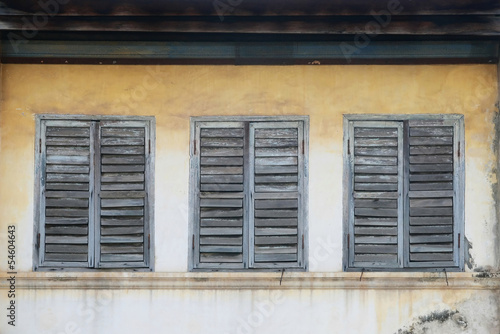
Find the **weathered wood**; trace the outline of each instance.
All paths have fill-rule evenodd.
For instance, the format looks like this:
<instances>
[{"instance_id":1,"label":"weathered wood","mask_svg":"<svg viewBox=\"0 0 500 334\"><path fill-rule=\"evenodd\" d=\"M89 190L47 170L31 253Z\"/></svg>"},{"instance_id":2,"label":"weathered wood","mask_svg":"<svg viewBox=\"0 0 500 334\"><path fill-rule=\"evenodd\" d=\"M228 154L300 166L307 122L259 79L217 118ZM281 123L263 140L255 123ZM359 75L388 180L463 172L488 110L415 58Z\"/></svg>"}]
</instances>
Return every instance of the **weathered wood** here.
<instances>
[{"instance_id":1,"label":"weathered wood","mask_svg":"<svg viewBox=\"0 0 500 334\"><path fill-rule=\"evenodd\" d=\"M452 181L453 179L453 174L451 173L435 173L433 174L410 174L410 182L419 182L428 181L426 182L433 181Z\"/></svg>"},{"instance_id":2,"label":"weathered wood","mask_svg":"<svg viewBox=\"0 0 500 334\"><path fill-rule=\"evenodd\" d=\"M243 164L243 158L241 157L228 157L230 158L222 157L201 157L200 162L202 166L210 165L213 166L242 166Z\"/></svg>"},{"instance_id":3,"label":"weathered wood","mask_svg":"<svg viewBox=\"0 0 500 334\"><path fill-rule=\"evenodd\" d=\"M375 138L394 137L398 137L398 132L397 128L378 128L358 127L354 127L354 137L356 138L360 137L369 138Z\"/></svg>"},{"instance_id":4,"label":"weathered wood","mask_svg":"<svg viewBox=\"0 0 500 334\"><path fill-rule=\"evenodd\" d=\"M114 217L112 218L106 217L102 217L101 220L101 226L143 226L144 224L144 218L142 217L136 217L118 218Z\"/></svg>"},{"instance_id":5,"label":"weathered wood","mask_svg":"<svg viewBox=\"0 0 500 334\"><path fill-rule=\"evenodd\" d=\"M276 175L256 175L254 179L256 184L267 183L297 183L298 181L298 176L297 174L293 175L294 174L290 175L274 174Z\"/></svg>"},{"instance_id":6,"label":"weathered wood","mask_svg":"<svg viewBox=\"0 0 500 334\"><path fill-rule=\"evenodd\" d=\"M81 147L72 146L68 147L64 146L47 146L46 151L47 155L51 155L72 156L88 156L90 151L88 147L81 146Z\"/></svg>"},{"instance_id":7,"label":"weathered wood","mask_svg":"<svg viewBox=\"0 0 500 334\"><path fill-rule=\"evenodd\" d=\"M398 166L382 166L376 165L378 166L364 165L355 165L354 168L354 172L357 174L386 174L384 175L393 174L397 174L398 172Z\"/></svg>"},{"instance_id":8,"label":"weathered wood","mask_svg":"<svg viewBox=\"0 0 500 334\"><path fill-rule=\"evenodd\" d=\"M74 182L78 183L85 182L89 182L89 175L87 174L63 174L47 173L46 176L46 181L49 182Z\"/></svg>"},{"instance_id":9,"label":"weathered wood","mask_svg":"<svg viewBox=\"0 0 500 334\"><path fill-rule=\"evenodd\" d=\"M48 253L74 253L87 254L88 250L88 246L79 244L80 245L70 244L47 244L44 250Z\"/></svg>"},{"instance_id":10,"label":"weathered wood","mask_svg":"<svg viewBox=\"0 0 500 334\"><path fill-rule=\"evenodd\" d=\"M101 190L104 191L115 191L136 190L144 190L144 184L145 183L142 182L138 183L102 183L101 186Z\"/></svg>"},{"instance_id":11,"label":"weathered wood","mask_svg":"<svg viewBox=\"0 0 500 334\"><path fill-rule=\"evenodd\" d=\"M58 225L52 226L54 225L47 225L45 231L47 236L48 235L87 235L88 233L88 227L86 226L80 226L72 225L68 226Z\"/></svg>"},{"instance_id":12,"label":"weathered wood","mask_svg":"<svg viewBox=\"0 0 500 334\"><path fill-rule=\"evenodd\" d=\"M451 243L447 244L418 244L410 245L410 252L415 253L427 253L446 252L451 252L453 251L453 247Z\"/></svg>"},{"instance_id":13,"label":"weathered wood","mask_svg":"<svg viewBox=\"0 0 500 334\"><path fill-rule=\"evenodd\" d=\"M355 254L354 259L355 261L364 262L374 262L378 263L391 262L397 262L397 258L398 258L397 254Z\"/></svg>"},{"instance_id":14,"label":"weathered wood","mask_svg":"<svg viewBox=\"0 0 500 334\"><path fill-rule=\"evenodd\" d=\"M359 191L380 192L393 191L397 191L398 189L398 184L396 183L355 183L354 188L354 190Z\"/></svg>"},{"instance_id":15,"label":"weathered wood","mask_svg":"<svg viewBox=\"0 0 500 334\"><path fill-rule=\"evenodd\" d=\"M257 209L273 209L294 208L298 208L298 200L280 200L271 199L267 200L255 200L254 204L254 208Z\"/></svg>"},{"instance_id":16,"label":"weathered wood","mask_svg":"<svg viewBox=\"0 0 500 334\"><path fill-rule=\"evenodd\" d=\"M452 190L432 190L426 191L428 190L424 190L420 191L409 191L409 197L412 198L436 198L453 197L453 194L454 195Z\"/></svg>"},{"instance_id":17,"label":"weathered wood","mask_svg":"<svg viewBox=\"0 0 500 334\"><path fill-rule=\"evenodd\" d=\"M241 138L202 138L200 142L201 147L243 147L243 139Z\"/></svg>"},{"instance_id":18,"label":"weathered wood","mask_svg":"<svg viewBox=\"0 0 500 334\"><path fill-rule=\"evenodd\" d=\"M144 138L145 136L145 129L143 128L135 128L115 127L104 127L101 129L101 133L102 137L128 137L126 138L139 137Z\"/></svg>"},{"instance_id":19,"label":"weathered wood","mask_svg":"<svg viewBox=\"0 0 500 334\"><path fill-rule=\"evenodd\" d=\"M265 138L298 138L298 129L296 128L277 128L271 129L267 128L256 128L255 131L255 137L256 139Z\"/></svg>"},{"instance_id":20,"label":"weathered wood","mask_svg":"<svg viewBox=\"0 0 500 334\"><path fill-rule=\"evenodd\" d=\"M428 182L424 183L410 183L410 191L415 191L426 190L430 191L439 190L452 190L453 188L453 182Z\"/></svg>"},{"instance_id":21,"label":"weathered wood","mask_svg":"<svg viewBox=\"0 0 500 334\"><path fill-rule=\"evenodd\" d=\"M200 137L202 138L209 137L227 138L238 137L243 137L244 135L244 128L202 128L200 132L201 133Z\"/></svg>"},{"instance_id":22,"label":"weathered wood","mask_svg":"<svg viewBox=\"0 0 500 334\"><path fill-rule=\"evenodd\" d=\"M145 213L143 209L128 209L130 210L122 209L111 210L107 209L101 209L101 216L141 216Z\"/></svg>"},{"instance_id":23,"label":"weathered wood","mask_svg":"<svg viewBox=\"0 0 500 334\"><path fill-rule=\"evenodd\" d=\"M102 227L101 230L101 236L120 235L139 234L143 234L144 230L143 226L130 226L128 227Z\"/></svg>"},{"instance_id":24,"label":"weathered wood","mask_svg":"<svg viewBox=\"0 0 500 334\"><path fill-rule=\"evenodd\" d=\"M255 166L255 174L287 174L298 173L298 167L296 166Z\"/></svg>"},{"instance_id":25,"label":"weathered wood","mask_svg":"<svg viewBox=\"0 0 500 334\"><path fill-rule=\"evenodd\" d=\"M451 207L434 207L430 208L414 207L410 207L410 216L420 217L425 216L452 216L453 214L453 208Z\"/></svg>"},{"instance_id":26,"label":"weathered wood","mask_svg":"<svg viewBox=\"0 0 500 334\"><path fill-rule=\"evenodd\" d=\"M240 199L201 199L200 202L200 207L225 207L232 208L236 207L239 208L243 207L243 201Z\"/></svg>"},{"instance_id":27,"label":"weathered wood","mask_svg":"<svg viewBox=\"0 0 500 334\"><path fill-rule=\"evenodd\" d=\"M105 173L101 175L101 182L105 183L109 183L114 182L112 183L131 182L143 182L145 179L144 173Z\"/></svg>"},{"instance_id":28,"label":"weathered wood","mask_svg":"<svg viewBox=\"0 0 500 334\"><path fill-rule=\"evenodd\" d=\"M297 244L297 236L256 236L255 239L255 245L280 245L293 244Z\"/></svg>"},{"instance_id":29,"label":"weathered wood","mask_svg":"<svg viewBox=\"0 0 500 334\"><path fill-rule=\"evenodd\" d=\"M142 198L124 198L120 199L102 199L101 202L101 206L102 208L115 207L127 207L144 206L144 199Z\"/></svg>"},{"instance_id":30,"label":"weathered wood","mask_svg":"<svg viewBox=\"0 0 500 334\"><path fill-rule=\"evenodd\" d=\"M413 234L446 234L453 233L453 229L452 225L425 225L421 226L410 226L410 233Z\"/></svg>"},{"instance_id":31,"label":"weathered wood","mask_svg":"<svg viewBox=\"0 0 500 334\"><path fill-rule=\"evenodd\" d=\"M434 145L438 146L447 145L452 145L453 143L453 137L410 137L410 144L411 146L420 145Z\"/></svg>"},{"instance_id":32,"label":"weathered wood","mask_svg":"<svg viewBox=\"0 0 500 334\"><path fill-rule=\"evenodd\" d=\"M410 207L450 207L454 204L452 198L437 198L435 199L411 199L410 202Z\"/></svg>"},{"instance_id":33,"label":"weathered wood","mask_svg":"<svg viewBox=\"0 0 500 334\"><path fill-rule=\"evenodd\" d=\"M298 233L297 228L255 228L255 235L258 236L272 236L291 235L297 235Z\"/></svg>"},{"instance_id":34,"label":"weathered wood","mask_svg":"<svg viewBox=\"0 0 500 334\"><path fill-rule=\"evenodd\" d=\"M293 253L294 254L279 254L281 253L273 254L266 254L256 253L255 256L255 261L258 262L288 262L297 261L297 254Z\"/></svg>"},{"instance_id":35,"label":"weathered wood","mask_svg":"<svg viewBox=\"0 0 500 334\"><path fill-rule=\"evenodd\" d=\"M432 126L434 127L410 127L410 137L425 137L446 136L453 136L453 127L438 127Z\"/></svg>"},{"instance_id":36,"label":"weathered wood","mask_svg":"<svg viewBox=\"0 0 500 334\"><path fill-rule=\"evenodd\" d=\"M143 198L147 195L145 191L101 191L100 194L101 199L112 199L131 198Z\"/></svg>"},{"instance_id":37,"label":"weathered wood","mask_svg":"<svg viewBox=\"0 0 500 334\"><path fill-rule=\"evenodd\" d=\"M239 148L231 148L221 147L223 148L215 147L202 147L201 150L201 156L204 157L208 157L217 156L221 157L228 156L243 156L243 149Z\"/></svg>"},{"instance_id":38,"label":"weathered wood","mask_svg":"<svg viewBox=\"0 0 500 334\"><path fill-rule=\"evenodd\" d=\"M143 147L145 144L145 138L143 137L105 137L101 139L101 144L104 148L104 146L120 146L129 145Z\"/></svg>"},{"instance_id":39,"label":"weathered wood","mask_svg":"<svg viewBox=\"0 0 500 334\"><path fill-rule=\"evenodd\" d=\"M396 166L397 164L397 158L395 157L361 157L355 156L354 161L355 165L366 165L387 166Z\"/></svg>"},{"instance_id":40,"label":"weathered wood","mask_svg":"<svg viewBox=\"0 0 500 334\"><path fill-rule=\"evenodd\" d=\"M398 231L398 227L355 227L354 231L356 235L356 236L361 235L369 235L373 236L386 235L392 235L397 236Z\"/></svg>"},{"instance_id":41,"label":"weathered wood","mask_svg":"<svg viewBox=\"0 0 500 334\"><path fill-rule=\"evenodd\" d=\"M354 204L356 208L394 208L396 209L398 205L398 201L396 199L392 200L369 199L354 199Z\"/></svg>"},{"instance_id":42,"label":"weathered wood","mask_svg":"<svg viewBox=\"0 0 500 334\"><path fill-rule=\"evenodd\" d=\"M297 210L285 210L281 209L281 210L272 209L272 210L267 209L260 210L256 209L254 212L255 217L258 218L296 218L298 213Z\"/></svg>"},{"instance_id":43,"label":"weathered wood","mask_svg":"<svg viewBox=\"0 0 500 334\"><path fill-rule=\"evenodd\" d=\"M230 227L222 228L218 227L214 228L206 228L202 227L201 229L200 227L200 236L218 236L216 235L223 236L235 236L242 235L243 233L242 228L228 228Z\"/></svg>"},{"instance_id":44,"label":"weathered wood","mask_svg":"<svg viewBox=\"0 0 500 334\"><path fill-rule=\"evenodd\" d=\"M142 252L141 254L108 254L104 253L102 254L101 255L101 261L106 262L126 262L131 261L129 262L138 261L142 261L144 260Z\"/></svg>"},{"instance_id":45,"label":"weathered wood","mask_svg":"<svg viewBox=\"0 0 500 334\"><path fill-rule=\"evenodd\" d=\"M453 235L451 234L428 235L420 235L416 234L418 235L410 235L410 244L414 244L421 243L425 244L432 243L449 243L453 241Z\"/></svg>"},{"instance_id":46,"label":"weathered wood","mask_svg":"<svg viewBox=\"0 0 500 334\"><path fill-rule=\"evenodd\" d=\"M411 146L410 149L410 155L427 154L427 155L440 154L452 154L453 152L453 148L450 144L449 146Z\"/></svg>"},{"instance_id":47,"label":"weathered wood","mask_svg":"<svg viewBox=\"0 0 500 334\"><path fill-rule=\"evenodd\" d=\"M416 172L414 173L425 172L452 172L453 170L453 164L449 163L451 164L410 164L410 172Z\"/></svg>"},{"instance_id":48,"label":"weathered wood","mask_svg":"<svg viewBox=\"0 0 500 334\"><path fill-rule=\"evenodd\" d=\"M453 259L453 253L449 252L451 253L411 253L410 256L410 260L413 261L452 261Z\"/></svg>"},{"instance_id":49,"label":"weathered wood","mask_svg":"<svg viewBox=\"0 0 500 334\"><path fill-rule=\"evenodd\" d=\"M200 180L201 183L238 183L242 184L243 182L243 175L201 175Z\"/></svg>"},{"instance_id":50,"label":"weathered wood","mask_svg":"<svg viewBox=\"0 0 500 334\"><path fill-rule=\"evenodd\" d=\"M397 147L398 145L398 139L396 138L392 139L384 138L356 138L355 137L354 142L355 147Z\"/></svg>"},{"instance_id":51,"label":"weathered wood","mask_svg":"<svg viewBox=\"0 0 500 334\"><path fill-rule=\"evenodd\" d=\"M220 192L239 192L243 191L244 187L243 184L224 184L220 183L222 184L202 184L200 185L200 189L201 191Z\"/></svg>"},{"instance_id":52,"label":"weathered wood","mask_svg":"<svg viewBox=\"0 0 500 334\"><path fill-rule=\"evenodd\" d=\"M234 174L243 174L243 168L241 167L205 167L207 166L199 168L202 175L215 175Z\"/></svg>"},{"instance_id":53,"label":"weathered wood","mask_svg":"<svg viewBox=\"0 0 500 334\"><path fill-rule=\"evenodd\" d=\"M355 242L357 244L397 244L398 240L398 236L358 236L360 237L356 237Z\"/></svg>"},{"instance_id":54,"label":"weathered wood","mask_svg":"<svg viewBox=\"0 0 500 334\"><path fill-rule=\"evenodd\" d=\"M235 219L213 218L208 218L210 219L205 218L200 220L200 226L203 227L242 227L243 225L243 221L240 217L240 219Z\"/></svg>"},{"instance_id":55,"label":"weathered wood","mask_svg":"<svg viewBox=\"0 0 500 334\"><path fill-rule=\"evenodd\" d=\"M115 243L119 244L132 243L142 243L143 241L143 236L102 236L100 242L101 240L101 244L104 244L109 243L111 244Z\"/></svg>"},{"instance_id":56,"label":"weathered wood","mask_svg":"<svg viewBox=\"0 0 500 334\"><path fill-rule=\"evenodd\" d=\"M410 225L452 225L453 223L453 217L450 217L442 216L440 217L410 217Z\"/></svg>"},{"instance_id":57,"label":"weathered wood","mask_svg":"<svg viewBox=\"0 0 500 334\"><path fill-rule=\"evenodd\" d=\"M47 146L72 146L70 147L77 146L84 146L88 147L90 144L90 140L89 138L69 137L47 137L45 142Z\"/></svg>"},{"instance_id":58,"label":"weathered wood","mask_svg":"<svg viewBox=\"0 0 500 334\"><path fill-rule=\"evenodd\" d=\"M125 155L140 155L144 154L145 150L145 146L102 146L101 149L101 154Z\"/></svg>"},{"instance_id":59,"label":"weathered wood","mask_svg":"<svg viewBox=\"0 0 500 334\"><path fill-rule=\"evenodd\" d=\"M202 209L200 212L200 217L203 218L209 218L238 217L242 217L243 213L243 209L216 209L218 210L210 209Z\"/></svg>"},{"instance_id":60,"label":"weathered wood","mask_svg":"<svg viewBox=\"0 0 500 334\"><path fill-rule=\"evenodd\" d=\"M88 199L74 198L47 198L46 201L46 207L72 208L88 208L89 204L89 203Z\"/></svg>"},{"instance_id":61,"label":"weathered wood","mask_svg":"<svg viewBox=\"0 0 500 334\"><path fill-rule=\"evenodd\" d=\"M397 245L391 245L377 244L373 245L367 244L356 244L355 247L355 253L358 254L363 254L361 253L370 254L396 254L398 253L398 249Z\"/></svg>"},{"instance_id":62,"label":"weathered wood","mask_svg":"<svg viewBox=\"0 0 500 334\"><path fill-rule=\"evenodd\" d=\"M88 174L90 170L89 166L79 165L52 165L50 164L46 166L46 172L49 173L67 173L84 174Z\"/></svg>"},{"instance_id":63,"label":"weathered wood","mask_svg":"<svg viewBox=\"0 0 500 334\"><path fill-rule=\"evenodd\" d=\"M87 191L46 191L45 194L46 198L89 198L90 193Z\"/></svg>"},{"instance_id":64,"label":"weathered wood","mask_svg":"<svg viewBox=\"0 0 500 334\"><path fill-rule=\"evenodd\" d=\"M255 191L258 192L297 192L298 190L298 186L297 184L289 183L285 183L281 184L256 184L255 187Z\"/></svg>"},{"instance_id":65,"label":"weathered wood","mask_svg":"<svg viewBox=\"0 0 500 334\"><path fill-rule=\"evenodd\" d=\"M453 163L453 156L451 155L411 155L410 158L410 163L413 164L442 164Z\"/></svg>"},{"instance_id":66,"label":"weathered wood","mask_svg":"<svg viewBox=\"0 0 500 334\"><path fill-rule=\"evenodd\" d=\"M255 161L255 165L258 166L270 166L293 165L297 165L298 161L297 157L268 157L264 158L256 158Z\"/></svg>"},{"instance_id":67,"label":"weathered wood","mask_svg":"<svg viewBox=\"0 0 500 334\"><path fill-rule=\"evenodd\" d=\"M293 226L297 226L298 224L298 219L296 218L283 218L271 219L255 218L254 223L255 223L255 227L272 227Z\"/></svg>"},{"instance_id":68,"label":"weathered wood","mask_svg":"<svg viewBox=\"0 0 500 334\"><path fill-rule=\"evenodd\" d=\"M297 139L277 138L269 138L267 139L262 138L258 139L255 139L255 146L256 148L269 147L273 148L276 147L297 147L298 145L298 141Z\"/></svg>"},{"instance_id":69,"label":"weathered wood","mask_svg":"<svg viewBox=\"0 0 500 334\"><path fill-rule=\"evenodd\" d=\"M398 222L397 217L389 218L373 217L363 218L355 217L354 220L354 225L357 226L397 226Z\"/></svg>"},{"instance_id":70,"label":"weathered wood","mask_svg":"<svg viewBox=\"0 0 500 334\"><path fill-rule=\"evenodd\" d=\"M60 164L69 165L67 164L75 165L73 164L80 165L88 165L90 162L90 158L87 154L87 156L73 155L75 156L63 155L49 155L46 159L46 163L49 164Z\"/></svg>"},{"instance_id":71,"label":"weathered wood","mask_svg":"<svg viewBox=\"0 0 500 334\"><path fill-rule=\"evenodd\" d=\"M55 236L51 236L49 235L45 237L45 243L48 244L85 244L85 246L88 242L88 237L86 236L59 236L61 235Z\"/></svg>"},{"instance_id":72,"label":"weathered wood","mask_svg":"<svg viewBox=\"0 0 500 334\"><path fill-rule=\"evenodd\" d=\"M397 148L377 147L357 147L355 146L354 154L357 156L386 156L393 157L398 155L398 151Z\"/></svg>"},{"instance_id":73,"label":"weathered wood","mask_svg":"<svg viewBox=\"0 0 500 334\"><path fill-rule=\"evenodd\" d=\"M242 238L241 236L237 237L219 237L221 236L216 237L210 236L212 237L200 237L200 245L242 245Z\"/></svg>"},{"instance_id":74,"label":"weathered wood","mask_svg":"<svg viewBox=\"0 0 500 334\"><path fill-rule=\"evenodd\" d=\"M227 246L215 245L213 246L201 246L200 248L200 252L203 253L242 253L244 247L240 246Z\"/></svg>"},{"instance_id":75,"label":"weathered wood","mask_svg":"<svg viewBox=\"0 0 500 334\"><path fill-rule=\"evenodd\" d=\"M297 156L298 154L298 149L299 148L295 147L271 148L270 147L266 148L256 148L255 151L255 157L278 157Z\"/></svg>"},{"instance_id":76,"label":"weathered wood","mask_svg":"<svg viewBox=\"0 0 500 334\"><path fill-rule=\"evenodd\" d=\"M51 190L72 191L84 191L88 192L89 188L89 184L87 183L71 183L51 182L47 182L45 186L47 190Z\"/></svg>"},{"instance_id":77,"label":"weathered wood","mask_svg":"<svg viewBox=\"0 0 500 334\"><path fill-rule=\"evenodd\" d=\"M89 209L82 209L68 208L64 209L46 208L45 213L46 217L87 217L89 213Z\"/></svg>"},{"instance_id":78,"label":"weathered wood","mask_svg":"<svg viewBox=\"0 0 500 334\"><path fill-rule=\"evenodd\" d=\"M226 263L238 263L242 262L242 254L228 255L219 255L222 253L201 253L200 256L200 262L215 263L219 262ZM227 253L223 253L221 254L225 254Z\"/></svg>"},{"instance_id":79,"label":"weathered wood","mask_svg":"<svg viewBox=\"0 0 500 334\"><path fill-rule=\"evenodd\" d=\"M143 253L144 249L142 245L140 246L125 245L127 246L112 244L110 245L101 245L101 254L121 254L126 253L124 254L131 253Z\"/></svg>"},{"instance_id":80,"label":"weathered wood","mask_svg":"<svg viewBox=\"0 0 500 334\"><path fill-rule=\"evenodd\" d=\"M255 246L255 254L296 254L298 250L297 245L290 246L290 245L285 246L281 246L277 245L279 246Z\"/></svg>"},{"instance_id":81,"label":"weathered wood","mask_svg":"<svg viewBox=\"0 0 500 334\"><path fill-rule=\"evenodd\" d=\"M74 218L64 217L46 217L45 222L46 225L59 225L57 224L66 225L86 225L90 222L88 217L78 217Z\"/></svg>"},{"instance_id":82,"label":"weathered wood","mask_svg":"<svg viewBox=\"0 0 500 334\"><path fill-rule=\"evenodd\" d=\"M89 126L83 127L59 127L47 126L46 131L46 136L49 137L80 137L89 138L90 136L90 130Z\"/></svg>"},{"instance_id":83,"label":"weathered wood","mask_svg":"<svg viewBox=\"0 0 500 334\"><path fill-rule=\"evenodd\" d=\"M391 192L364 192L354 191L353 194L353 198L356 199L397 199L399 194L395 191Z\"/></svg>"},{"instance_id":84,"label":"weathered wood","mask_svg":"<svg viewBox=\"0 0 500 334\"><path fill-rule=\"evenodd\" d=\"M83 262L87 261L87 254L75 253L53 253L47 252L45 255L45 260L48 261L60 261L64 262L68 261L73 262Z\"/></svg>"},{"instance_id":85,"label":"weathered wood","mask_svg":"<svg viewBox=\"0 0 500 334\"><path fill-rule=\"evenodd\" d=\"M137 155L131 156L109 155L103 155L102 158L102 164L106 165L107 164L133 164L131 165L144 164L145 162L145 158L146 157Z\"/></svg>"}]
</instances>

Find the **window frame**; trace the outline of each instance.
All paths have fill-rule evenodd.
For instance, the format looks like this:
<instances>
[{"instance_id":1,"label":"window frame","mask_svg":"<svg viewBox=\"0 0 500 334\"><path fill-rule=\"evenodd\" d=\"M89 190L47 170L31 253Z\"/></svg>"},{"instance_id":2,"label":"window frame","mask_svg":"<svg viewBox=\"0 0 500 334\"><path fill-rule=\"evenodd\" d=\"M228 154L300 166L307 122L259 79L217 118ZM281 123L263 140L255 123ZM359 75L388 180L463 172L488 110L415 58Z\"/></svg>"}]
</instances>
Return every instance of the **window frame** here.
<instances>
[{"instance_id":1,"label":"window frame","mask_svg":"<svg viewBox=\"0 0 500 334\"><path fill-rule=\"evenodd\" d=\"M34 146L35 160L34 198L33 271L63 271L74 272L85 271L89 272L104 271L132 271L145 272L154 271L155 248L154 243L154 204L155 162L156 120L154 116L126 116L104 115L36 114L35 119L35 141ZM93 259L94 267L69 266L65 267L42 265L41 260L41 232L43 228L41 220L41 212L44 208L42 201L42 177L44 160L42 154L42 128L45 121L77 122L81 121L118 122L139 122L144 123L146 131L146 141L145 146L148 150L145 165L145 189L147 201L145 205L146 212L144 214L145 238L144 247L148 247L145 260L146 267L136 267L124 265L119 267L110 266L96 267L97 257L94 250L100 238L96 236L100 231L97 231L98 221L93 217L89 223L89 251L95 254L89 258ZM96 208L91 206L97 205L97 195L90 198L94 203L89 203L90 217L95 216ZM95 173L95 167L91 166L90 176Z\"/></svg>"},{"instance_id":2,"label":"window frame","mask_svg":"<svg viewBox=\"0 0 500 334\"><path fill-rule=\"evenodd\" d=\"M458 114L357 114L344 114L343 135L343 260L343 271L390 271L399 272L403 271L410 272L463 271L465 258L464 229L465 205L465 136L464 115ZM454 134L453 154L454 164L453 172L456 188L454 194L455 202L453 206L454 230L453 248L457 253L453 266L439 267L429 267L416 265L412 267L408 266L409 252L405 251L409 240L408 232L409 220L408 198L403 198L404 207L399 211L403 211L402 225L397 228L402 230L403 238L400 242L404 245L402 253L397 255L402 261L398 267L361 267L351 266L350 246L351 224L351 215L352 205L351 201L352 181L351 158L349 152L354 144L350 143L351 122L371 122L375 121L382 122L401 122L414 120L431 121L438 123L442 121L453 122ZM403 182L407 188L409 180L406 169ZM403 161L404 166L408 166L408 161ZM398 221L400 217L398 212Z\"/></svg>"},{"instance_id":3,"label":"window frame","mask_svg":"<svg viewBox=\"0 0 500 334\"><path fill-rule=\"evenodd\" d=\"M189 148L190 166L189 196L188 213L189 224L188 257L188 271L194 271L208 272L219 271L231 272L272 271L308 271L308 265L308 180L309 134L309 116L195 116L190 118L190 144ZM302 256L303 257L299 258L300 266L285 268L277 268L258 266L250 267L252 246L250 244L251 238L249 232L252 222L243 220L243 254L247 254L247 257L243 259L244 264L244 268L231 268L230 264L226 267L214 266L198 267L195 257L199 252L197 248L199 236L196 232L199 227L198 216L195 209L199 207L197 192L199 179L198 175L200 168L196 154L196 146L200 139L197 129L199 125L207 122L234 123L265 123L278 122L282 123L291 122L301 122L303 129L303 139L304 143L302 164L303 166L302 191L299 191L299 200L302 206L302 213L299 222L299 234L302 234L304 240L298 240L297 246L300 247L303 243ZM249 211L252 206L249 196L245 195L244 206ZM246 170L250 171L249 165L251 161L244 161L246 166ZM246 194L250 190L245 188L244 193ZM249 131L248 136L249 142L251 135ZM248 159L249 160L252 154L249 154ZM252 178L248 176L249 181Z\"/></svg>"}]
</instances>

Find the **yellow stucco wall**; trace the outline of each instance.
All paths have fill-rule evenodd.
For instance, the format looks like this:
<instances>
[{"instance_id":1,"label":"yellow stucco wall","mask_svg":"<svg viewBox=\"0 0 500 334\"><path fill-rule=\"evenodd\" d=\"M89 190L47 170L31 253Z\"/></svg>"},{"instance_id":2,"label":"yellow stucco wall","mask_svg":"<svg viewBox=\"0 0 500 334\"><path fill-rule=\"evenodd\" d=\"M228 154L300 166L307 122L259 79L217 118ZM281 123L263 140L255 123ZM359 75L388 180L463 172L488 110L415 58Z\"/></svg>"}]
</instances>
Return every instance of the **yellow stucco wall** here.
<instances>
[{"instance_id":1,"label":"yellow stucco wall","mask_svg":"<svg viewBox=\"0 0 500 334\"><path fill-rule=\"evenodd\" d=\"M342 189L342 115L348 113L412 114L419 113L457 113L465 115L466 157L466 235L473 245L471 253L477 266L493 265L496 260L492 253L497 246L494 234L497 227L493 186L496 181L496 158L494 150L497 86L496 65L374 66L133 66L21 65L2 65L2 102L0 114L0 241L5 241L7 225L17 224L19 270L30 271L32 263L35 113L79 114L154 115L157 122L155 227L156 231L156 271L187 271L188 222L187 217L189 167L189 117L207 115L310 115L310 121L310 215L309 220L310 250L312 254L320 238L331 238L332 250L329 257L315 264L314 271L341 271ZM6 253L0 251L0 270L6 269Z\"/></svg>"}]
</instances>

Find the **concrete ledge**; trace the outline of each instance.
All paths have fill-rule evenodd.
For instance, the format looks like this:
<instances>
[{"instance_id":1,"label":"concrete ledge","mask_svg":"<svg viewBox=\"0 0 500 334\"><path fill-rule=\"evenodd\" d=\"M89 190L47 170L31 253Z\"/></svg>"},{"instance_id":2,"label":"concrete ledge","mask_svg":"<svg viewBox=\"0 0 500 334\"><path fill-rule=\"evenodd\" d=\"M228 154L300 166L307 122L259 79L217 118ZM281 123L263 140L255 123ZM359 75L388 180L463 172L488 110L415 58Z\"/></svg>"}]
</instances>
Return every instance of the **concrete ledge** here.
<instances>
[{"instance_id":1,"label":"concrete ledge","mask_svg":"<svg viewBox=\"0 0 500 334\"><path fill-rule=\"evenodd\" d=\"M280 272L248 273L142 273L118 272L100 272L92 273L84 272L72 273L34 272L11 275L4 273L0 274L0 289L9 289L9 277L15 276L16 289L145 289L149 290L160 289L203 289L208 290L219 289L223 290L232 289L379 289L465 289L488 290L500 290L500 273L446 273L391 273L384 272L374 273L321 273L285 272L282 277Z\"/></svg>"}]
</instances>

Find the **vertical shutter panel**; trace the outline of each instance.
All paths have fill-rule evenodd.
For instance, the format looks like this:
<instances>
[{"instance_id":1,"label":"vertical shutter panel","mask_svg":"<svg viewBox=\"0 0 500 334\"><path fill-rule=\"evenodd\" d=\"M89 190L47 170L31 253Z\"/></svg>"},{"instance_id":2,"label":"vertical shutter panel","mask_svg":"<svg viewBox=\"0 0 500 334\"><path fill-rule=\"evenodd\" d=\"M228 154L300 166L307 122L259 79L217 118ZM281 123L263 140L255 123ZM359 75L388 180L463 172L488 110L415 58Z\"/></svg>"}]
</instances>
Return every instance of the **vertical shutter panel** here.
<instances>
[{"instance_id":1,"label":"vertical shutter panel","mask_svg":"<svg viewBox=\"0 0 500 334\"><path fill-rule=\"evenodd\" d=\"M250 239L250 266L256 268L290 268L302 266L303 206L300 195L303 187L304 177L303 145L304 131L302 122L256 122L250 124L250 189L251 197L249 233Z\"/></svg>"},{"instance_id":2,"label":"vertical shutter panel","mask_svg":"<svg viewBox=\"0 0 500 334\"><path fill-rule=\"evenodd\" d=\"M454 120L437 120L431 121L409 120L409 224L406 230L406 236L409 240L406 261L412 267L448 267L457 265L458 257L458 251L457 247L458 233L456 226L457 197L458 175L455 171L458 163L456 129Z\"/></svg>"},{"instance_id":3,"label":"vertical shutter panel","mask_svg":"<svg viewBox=\"0 0 500 334\"><path fill-rule=\"evenodd\" d=\"M99 268L128 267L147 267L149 260L148 240L149 230L149 219L147 190L148 186L149 129L146 122L138 121L102 121L99 127L100 133L99 137L100 143L97 155L98 163L96 164L98 199L96 216L98 221L96 237L97 243L96 256Z\"/></svg>"},{"instance_id":4,"label":"vertical shutter panel","mask_svg":"<svg viewBox=\"0 0 500 334\"><path fill-rule=\"evenodd\" d=\"M403 126L402 122L359 122L350 122L349 133L349 158L352 178L350 182L352 194L350 198L349 223L350 242L349 249L350 266L365 268L381 267L386 268L396 268L402 265L403 227Z\"/></svg>"},{"instance_id":5,"label":"vertical shutter panel","mask_svg":"<svg viewBox=\"0 0 500 334\"><path fill-rule=\"evenodd\" d=\"M93 231L90 223L91 209L90 203L91 199L92 176L91 165L93 161L91 152L93 143L91 122L81 121L54 121L42 120L41 147L42 174L41 187L42 194L40 198L42 202L40 212L41 226L40 265L44 266L75 267L88 267L90 263L89 250L91 253L94 247L89 246L89 234Z\"/></svg>"},{"instance_id":6,"label":"vertical shutter panel","mask_svg":"<svg viewBox=\"0 0 500 334\"><path fill-rule=\"evenodd\" d=\"M246 140L244 123L238 122L205 122L198 125L196 131L197 142L199 146L195 148L199 165L198 186L196 197L197 203L195 207L199 209L195 214L197 223L196 232L197 239L195 253L195 262L199 268L243 268L246 255L244 248L245 233L244 228L244 193L245 189L244 174L245 166L244 162L245 140Z\"/></svg>"}]
</instances>

